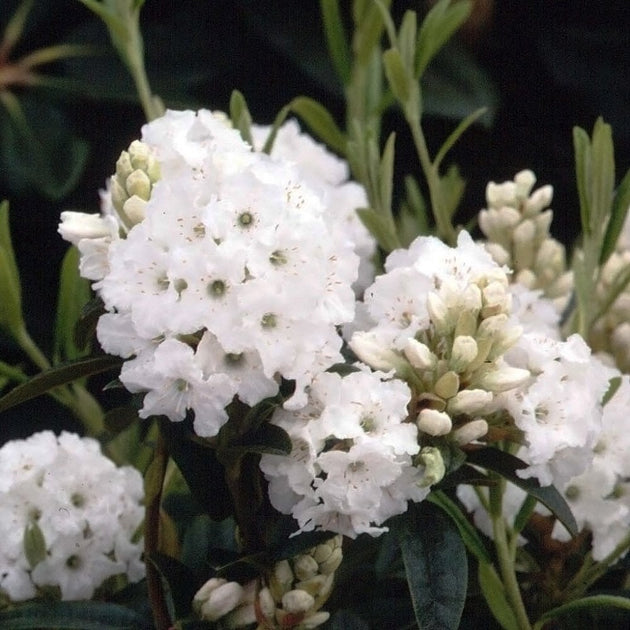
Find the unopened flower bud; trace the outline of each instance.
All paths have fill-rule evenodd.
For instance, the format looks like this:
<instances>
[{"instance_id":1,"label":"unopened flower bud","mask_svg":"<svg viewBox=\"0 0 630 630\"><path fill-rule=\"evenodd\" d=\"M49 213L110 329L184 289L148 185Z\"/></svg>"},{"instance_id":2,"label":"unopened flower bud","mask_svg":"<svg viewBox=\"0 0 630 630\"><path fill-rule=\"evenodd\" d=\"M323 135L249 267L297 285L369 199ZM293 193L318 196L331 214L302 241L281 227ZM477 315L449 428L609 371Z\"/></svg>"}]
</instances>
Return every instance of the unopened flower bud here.
<instances>
[{"instance_id":1,"label":"unopened flower bud","mask_svg":"<svg viewBox=\"0 0 630 630\"><path fill-rule=\"evenodd\" d=\"M448 434L452 427L452 421L450 417L447 413L438 411L433 409L423 409L417 417L416 424L419 430L433 436L438 436Z\"/></svg>"},{"instance_id":2,"label":"unopened flower bud","mask_svg":"<svg viewBox=\"0 0 630 630\"><path fill-rule=\"evenodd\" d=\"M508 181L498 184L494 182L488 182L486 189L486 198L488 205L495 207L510 206L514 205L516 197L516 186L514 182L510 181Z\"/></svg>"},{"instance_id":3,"label":"unopened flower bud","mask_svg":"<svg viewBox=\"0 0 630 630\"><path fill-rule=\"evenodd\" d=\"M280 596L291 588L294 580L294 575L288 560L281 560L275 564L272 574L270 587L272 587L273 594Z\"/></svg>"},{"instance_id":4,"label":"unopened flower bud","mask_svg":"<svg viewBox=\"0 0 630 630\"><path fill-rule=\"evenodd\" d=\"M455 416L461 414L466 414L471 415L478 414L485 410L494 398L492 392L480 389L463 389L459 393L448 401L447 410L450 415Z\"/></svg>"},{"instance_id":5,"label":"unopened flower bud","mask_svg":"<svg viewBox=\"0 0 630 630\"><path fill-rule=\"evenodd\" d=\"M318 573L318 564L312 556L308 555L301 555L293 559L293 569L295 576L298 580L306 580L312 577Z\"/></svg>"},{"instance_id":6,"label":"unopened flower bud","mask_svg":"<svg viewBox=\"0 0 630 630\"><path fill-rule=\"evenodd\" d=\"M536 181L536 176L530 169L524 169L516 174L514 178L515 188L515 198L521 201L527 198Z\"/></svg>"},{"instance_id":7,"label":"unopened flower bud","mask_svg":"<svg viewBox=\"0 0 630 630\"><path fill-rule=\"evenodd\" d=\"M243 595L243 587L236 582L230 582L221 578L211 578L199 590L194 597L193 602L193 606L203 620L212 621L216 621L236 608L241 602Z\"/></svg>"},{"instance_id":8,"label":"unopened flower bud","mask_svg":"<svg viewBox=\"0 0 630 630\"><path fill-rule=\"evenodd\" d=\"M330 617L330 613L323 611L317 611L317 612L303 619L300 625L303 630L312 630L322 625L327 622Z\"/></svg>"},{"instance_id":9,"label":"unopened flower bud","mask_svg":"<svg viewBox=\"0 0 630 630\"><path fill-rule=\"evenodd\" d=\"M328 558L320 563L319 568L320 573L328 575L333 574L340 565L342 561L343 557L343 553L341 547L336 547L332 552Z\"/></svg>"},{"instance_id":10,"label":"unopened flower bud","mask_svg":"<svg viewBox=\"0 0 630 630\"><path fill-rule=\"evenodd\" d=\"M513 232L513 262L516 269L530 268L533 264L535 259L535 243L534 243L536 231L535 225L532 220L526 219L515 228Z\"/></svg>"},{"instance_id":11,"label":"unopened flower bud","mask_svg":"<svg viewBox=\"0 0 630 630\"><path fill-rule=\"evenodd\" d=\"M456 372L463 372L473 362L477 355L478 351L477 343L472 336L464 335L455 336L449 362L449 366Z\"/></svg>"},{"instance_id":12,"label":"unopened flower bud","mask_svg":"<svg viewBox=\"0 0 630 630\"><path fill-rule=\"evenodd\" d=\"M131 226L135 225L143 221L146 215L146 210L147 202L138 196L134 195L125 201L122 207L122 212L128 220Z\"/></svg>"},{"instance_id":13,"label":"unopened flower bud","mask_svg":"<svg viewBox=\"0 0 630 630\"><path fill-rule=\"evenodd\" d=\"M305 613L314 606L315 601L314 597L305 591L298 589L294 589L289 591L282 596L282 606L284 611L291 613Z\"/></svg>"},{"instance_id":14,"label":"unopened flower bud","mask_svg":"<svg viewBox=\"0 0 630 630\"><path fill-rule=\"evenodd\" d=\"M387 372L393 369L400 368L403 360L396 352L385 346L380 342L375 334L368 332L358 331L353 334L349 344L351 348L360 360L369 365L375 369Z\"/></svg>"},{"instance_id":15,"label":"unopened flower bud","mask_svg":"<svg viewBox=\"0 0 630 630\"><path fill-rule=\"evenodd\" d=\"M433 352L424 344L413 338L407 338L403 352L408 361L415 369L424 370L432 370L435 366L437 362L437 358Z\"/></svg>"},{"instance_id":16,"label":"unopened flower bud","mask_svg":"<svg viewBox=\"0 0 630 630\"><path fill-rule=\"evenodd\" d=\"M261 612L264 616L270 619L273 618L275 611L276 607L274 599L269 588L265 587L260 590L258 597L258 605Z\"/></svg>"},{"instance_id":17,"label":"unopened flower bud","mask_svg":"<svg viewBox=\"0 0 630 630\"><path fill-rule=\"evenodd\" d=\"M427 308L432 322L436 329L441 332L448 332L450 323L449 310L447 306L439 295L433 291L427 294Z\"/></svg>"},{"instance_id":18,"label":"unopened flower bud","mask_svg":"<svg viewBox=\"0 0 630 630\"><path fill-rule=\"evenodd\" d=\"M424 447L421 451L419 457L420 460L424 466L424 472L423 477L420 483L421 487L427 487L438 482L444 477L446 470L443 458L438 448L434 447Z\"/></svg>"},{"instance_id":19,"label":"unopened flower bud","mask_svg":"<svg viewBox=\"0 0 630 630\"><path fill-rule=\"evenodd\" d=\"M531 194L525 203L525 213L528 217L538 213L544 208L548 207L551 203L553 198L553 187L550 185L546 185L539 188Z\"/></svg>"},{"instance_id":20,"label":"unopened flower bud","mask_svg":"<svg viewBox=\"0 0 630 630\"><path fill-rule=\"evenodd\" d=\"M499 367L495 366L483 372L478 379L476 385L481 388L497 393L506 391L523 385L530 377L530 373L527 369L516 368L505 365Z\"/></svg>"},{"instance_id":21,"label":"unopened flower bud","mask_svg":"<svg viewBox=\"0 0 630 630\"><path fill-rule=\"evenodd\" d=\"M459 391L460 381L458 374L453 371L448 371L441 376L436 382L433 389L434 393L443 399L446 400L454 396Z\"/></svg>"},{"instance_id":22,"label":"unopened flower bud","mask_svg":"<svg viewBox=\"0 0 630 630\"><path fill-rule=\"evenodd\" d=\"M456 442L460 445L465 445L486 435L488 431L488 424L486 420L482 419L477 419L469 422L453 431L453 436Z\"/></svg>"},{"instance_id":23,"label":"unopened flower bud","mask_svg":"<svg viewBox=\"0 0 630 630\"><path fill-rule=\"evenodd\" d=\"M63 239L75 245L82 239L93 239L112 236L112 223L98 214L88 214L80 212L68 211L61 212L61 221L58 230Z\"/></svg>"}]
</instances>

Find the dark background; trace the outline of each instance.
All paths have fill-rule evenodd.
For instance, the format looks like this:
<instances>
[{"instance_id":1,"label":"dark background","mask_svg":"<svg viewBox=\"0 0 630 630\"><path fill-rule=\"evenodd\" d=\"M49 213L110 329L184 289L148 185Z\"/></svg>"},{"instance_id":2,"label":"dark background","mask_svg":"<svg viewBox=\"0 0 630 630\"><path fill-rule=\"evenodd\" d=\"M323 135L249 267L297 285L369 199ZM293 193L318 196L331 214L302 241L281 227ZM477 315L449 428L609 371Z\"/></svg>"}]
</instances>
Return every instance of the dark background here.
<instances>
[{"instance_id":1,"label":"dark background","mask_svg":"<svg viewBox=\"0 0 630 630\"><path fill-rule=\"evenodd\" d=\"M578 212L573 170L572 127L577 124L590 131L598 115L612 124L616 147L618 181L630 164L630 65L627 58L628 9L626 0L578 3L571 1L529 0L525 2L478 0L474 18L457 43L432 66L423 85L426 108L425 128L434 152L460 117L482 105L490 105L490 123L469 130L450 155L469 183L462 207L462 221L483 207L486 182L510 180L519 169L532 168L540 183L555 186L553 234L570 246L578 231ZM13 89L34 127L46 137L45 154L63 176L72 147L86 151L73 184L53 195L39 179L42 173L21 152L6 112L0 104L0 199L9 198L14 244L22 276L25 314L32 334L45 350L49 348L59 264L66 245L56 233L59 214L63 209L98 210L98 190L112 171L118 154L137 136L144 119L128 77L109 47L105 27L85 8L73 0L36 0L23 37L10 58L15 59L37 48L61 42L89 42L105 52L94 57L46 66L44 72L78 81L72 90ZM148 0L141 14L153 91L163 96L168 106L226 109L233 88L243 91L256 122L270 122L280 108L300 93L321 100L343 125L342 90L327 62L316 0ZM46 427L77 427L46 398L3 414L0 425L0 442ZM399 116L394 111L386 119L386 127L398 130L397 163L401 175L418 168ZM5 337L0 336L0 359L14 364L24 359ZM393 0L396 18L409 8L424 11L424 2ZM0 5L0 28L5 24L19 2L4 0Z\"/></svg>"}]
</instances>

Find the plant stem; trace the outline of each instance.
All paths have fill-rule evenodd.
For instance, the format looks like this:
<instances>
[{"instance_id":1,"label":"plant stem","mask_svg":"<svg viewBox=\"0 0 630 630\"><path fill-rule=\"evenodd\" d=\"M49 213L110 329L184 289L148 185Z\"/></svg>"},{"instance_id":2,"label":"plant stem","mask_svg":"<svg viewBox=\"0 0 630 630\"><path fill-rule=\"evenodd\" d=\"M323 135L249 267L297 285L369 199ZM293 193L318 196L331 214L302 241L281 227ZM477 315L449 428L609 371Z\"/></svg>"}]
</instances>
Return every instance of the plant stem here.
<instances>
[{"instance_id":1,"label":"plant stem","mask_svg":"<svg viewBox=\"0 0 630 630\"><path fill-rule=\"evenodd\" d=\"M508 544L506 524L502 512L502 501L506 482L497 475L497 485L489 488L490 498L490 516L492 520L494 542L499 562L499 568L505 589L506 595L514 613L520 630L531 630L531 626L522 598L514 567L514 561Z\"/></svg>"},{"instance_id":2,"label":"plant stem","mask_svg":"<svg viewBox=\"0 0 630 630\"><path fill-rule=\"evenodd\" d=\"M146 502L144 532L144 548L148 594L157 630L166 630L171 627L169 614L166 604L160 575L157 569L151 562L151 556L158 551L161 501L163 485L168 461L168 454L162 436L158 433L153 459L145 476L145 497Z\"/></svg>"}]
</instances>

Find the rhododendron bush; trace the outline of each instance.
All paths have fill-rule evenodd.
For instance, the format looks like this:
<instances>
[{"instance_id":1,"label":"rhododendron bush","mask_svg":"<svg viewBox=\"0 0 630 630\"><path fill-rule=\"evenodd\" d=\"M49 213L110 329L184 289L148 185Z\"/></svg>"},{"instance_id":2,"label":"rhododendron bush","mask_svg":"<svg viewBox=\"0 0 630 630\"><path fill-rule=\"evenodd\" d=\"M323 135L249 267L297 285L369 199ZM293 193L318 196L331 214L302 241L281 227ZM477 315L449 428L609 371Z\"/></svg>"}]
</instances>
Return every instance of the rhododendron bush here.
<instances>
[{"instance_id":1,"label":"rhododendron bush","mask_svg":"<svg viewBox=\"0 0 630 630\"><path fill-rule=\"evenodd\" d=\"M321 103L302 95L289 102L269 125L253 122L244 94L235 90L224 111L171 104L152 92L144 68L139 17L141 2L80 0L101 17L136 86L147 121L119 155L100 191L100 209L62 211L57 232L70 245L62 272L58 321L65 351L50 361L31 339L22 314L20 282L10 239L7 201L0 213L0 324L39 372L2 362L0 412L46 393L82 423L84 437L46 430L0 448L0 624L6 627L296 628L457 628L482 617L484 627L515 629L574 627L595 615L625 625L630 609L626 555L630 547L630 381L627 374L629 338L630 174L616 179L611 127L599 118L590 132L575 127L573 139L582 236L568 251L552 234L552 184L538 186L532 170L521 170L509 182L489 182L473 221L463 226L457 214L464 183L456 168L446 165L449 150L484 111L470 112L432 156L425 137L421 77L438 50L469 16L470 3L441 0L420 20L411 10L396 24L387 2L354 0L350 16L336 0L321 1L323 28L347 97L346 125L339 125ZM395 136L380 137L385 109L401 110L419 163L399 191ZM105 374L105 391L87 378Z\"/></svg>"}]
</instances>

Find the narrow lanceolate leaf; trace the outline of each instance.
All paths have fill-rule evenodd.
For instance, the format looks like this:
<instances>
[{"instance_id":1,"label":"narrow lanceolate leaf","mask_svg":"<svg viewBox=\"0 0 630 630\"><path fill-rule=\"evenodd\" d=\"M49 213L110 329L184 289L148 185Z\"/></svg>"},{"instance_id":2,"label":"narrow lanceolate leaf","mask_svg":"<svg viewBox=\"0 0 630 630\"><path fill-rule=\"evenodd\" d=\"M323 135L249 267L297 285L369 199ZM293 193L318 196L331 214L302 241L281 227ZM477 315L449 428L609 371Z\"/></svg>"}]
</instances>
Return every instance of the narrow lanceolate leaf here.
<instances>
[{"instance_id":1,"label":"narrow lanceolate leaf","mask_svg":"<svg viewBox=\"0 0 630 630\"><path fill-rule=\"evenodd\" d=\"M320 5L323 25L330 57L334 67L339 77L344 85L348 84L350 80L351 70L351 53L340 12L339 7L339 0L320 0Z\"/></svg>"},{"instance_id":2,"label":"narrow lanceolate leaf","mask_svg":"<svg viewBox=\"0 0 630 630\"><path fill-rule=\"evenodd\" d=\"M243 140L251 145L253 145L251 131L252 118L243 94L237 90L233 90L231 95L229 107L230 117L234 128L238 129Z\"/></svg>"},{"instance_id":3,"label":"narrow lanceolate leaf","mask_svg":"<svg viewBox=\"0 0 630 630\"><path fill-rule=\"evenodd\" d=\"M466 20L471 12L472 4L467 0L453 3L449 0L440 0L426 15L419 29L415 59L415 77L420 77L430 62L444 44L450 39L452 35Z\"/></svg>"},{"instance_id":4,"label":"narrow lanceolate leaf","mask_svg":"<svg viewBox=\"0 0 630 630\"><path fill-rule=\"evenodd\" d=\"M626 611L630 620L630 598L619 596L602 594L585 597L568 603L548 611L541 616L533 626L534 630L541 630L549 620L571 613L575 613L575 619L578 619L577 614L587 610L611 608L615 608Z\"/></svg>"},{"instance_id":5,"label":"narrow lanceolate leaf","mask_svg":"<svg viewBox=\"0 0 630 630\"><path fill-rule=\"evenodd\" d=\"M15 332L23 327L21 308L21 294L19 274L12 245L9 223L9 203L3 200L0 204L0 327L5 327L8 331Z\"/></svg>"},{"instance_id":6,"label":"narrow lanceolate leaf","mask_svg":"<svg viewBox=\"0 0 630 630\"><path fill-rule=\"evenodd\" d=\"M604 264L608 259L614 250L628 212L630 208L630 169L624 177L617 189L613 199L611 216L608 223L600 256L600 264Z\"/></svg>"},{"instance_id":7,"label":"narrow lanceolate leaf","mask_svg":"<svg viewBox=\"0 0 630 630\"><path fill-rule=\"evenodd\" d=\"M591 234L590 223L590 203L588 191L588 182L590 178L591 166L591 162L590 143L588 135L584 130L578 127L573 127L573 134L574 151L575 159L576 181L578 192L582 232L586 235Z\"/></svg>"},{"instance_id":8,"label":"narrow lanceolate leaf","mask_svg":"<svg viewBox=\"0 0 630 630\"><path fill-rule=\"evenodd\" d=\"M535 498L548 508L562 523L573 536L577 534L578 527L574 517L567 503L554 486L541 486L537 480L532 478L524 479L517 475L517 471L527 468L527 464L514 455L494 448L482 448L478 450L469 452L467 456L468 463L480 466L497 473Z\"/></svg>"},{"instance_id":9,"label":"narrow lanceolate leaf","mask_svg":"<svg viewBox=\"0 0 630 630\"><path fill-rule=\"evenodd\" d=\"M43 372L35 376L28 381L16 387L0 399L0 412L27 401L62 385L68 384L79 379L88 377L118 368L123 363L120 358L107 355L90 357L59 365Z\"/></svg>"},{"instance_id":10,"label":"narrow lanceolate leaf","mask_svg":"<svg viewBox=\"0 0 630 630\"><path fill-rule=\"evenodd\" d=\"M467 561L465 547L454 524L442 514L440 509L428 502L415 504L402 516L392 520L391 528L397 537L400 545L416 620L420 629L456 630L459 626L467 591Z\"/></svg>"},{"instance_id":11,"label":"narrow lanceolate leaf","mask_svg":"<svg viewBox=\"0 0 630 630\"><path fill-rule=\"evenodd\" d=\"M383 65L391 90L395 97L399 102L404 104L408 101L410 93L410 83L412 79L406 72L400 52L396 48L392 48L383 53Z\"/></svg>"},{"instance_id":12,"label":"narrow lanceolate leaf","mask_svg":"<svg viewBox=\"0 0 630 630\"><path fill-rule=\"evenodd\" d=\"M289 103L290 110L301 117L314 134L315 134L333 150L343 156L346 151L346 138L335 122L332 116L325 107L313 99L306 97L297 97Z\"/></svg>"},{"instance_id":13,"label":"narrow lanceolate leaf","mask_svg":"<svg viewBox=\"0 0 630 630\"><path fill-rule=\"evenodd\" d=\"M61 268L54 336L53 355L55 362L74 359L86 354L86 350L77 346L75 331L76 324L81 316L83 307L88 303L90 296L89 282L85 279L80 277L79 270L79 251L74 247L70 247L64 257Z\"/></svg>"},{"instance_id":14,"label":"narrow lanceolate leaf","mask_svg":"<svg viewBox=\"0 0 630 630\"><path fill-rule=\"evenodd\" d=\"M478 567L478 579L481 590L488 605L493 615L504 630L518 630L519 626L513 611L507 600L504 586L501 580L497 574L492 564L480 563Z\"/></svg>"}]
</instances>

